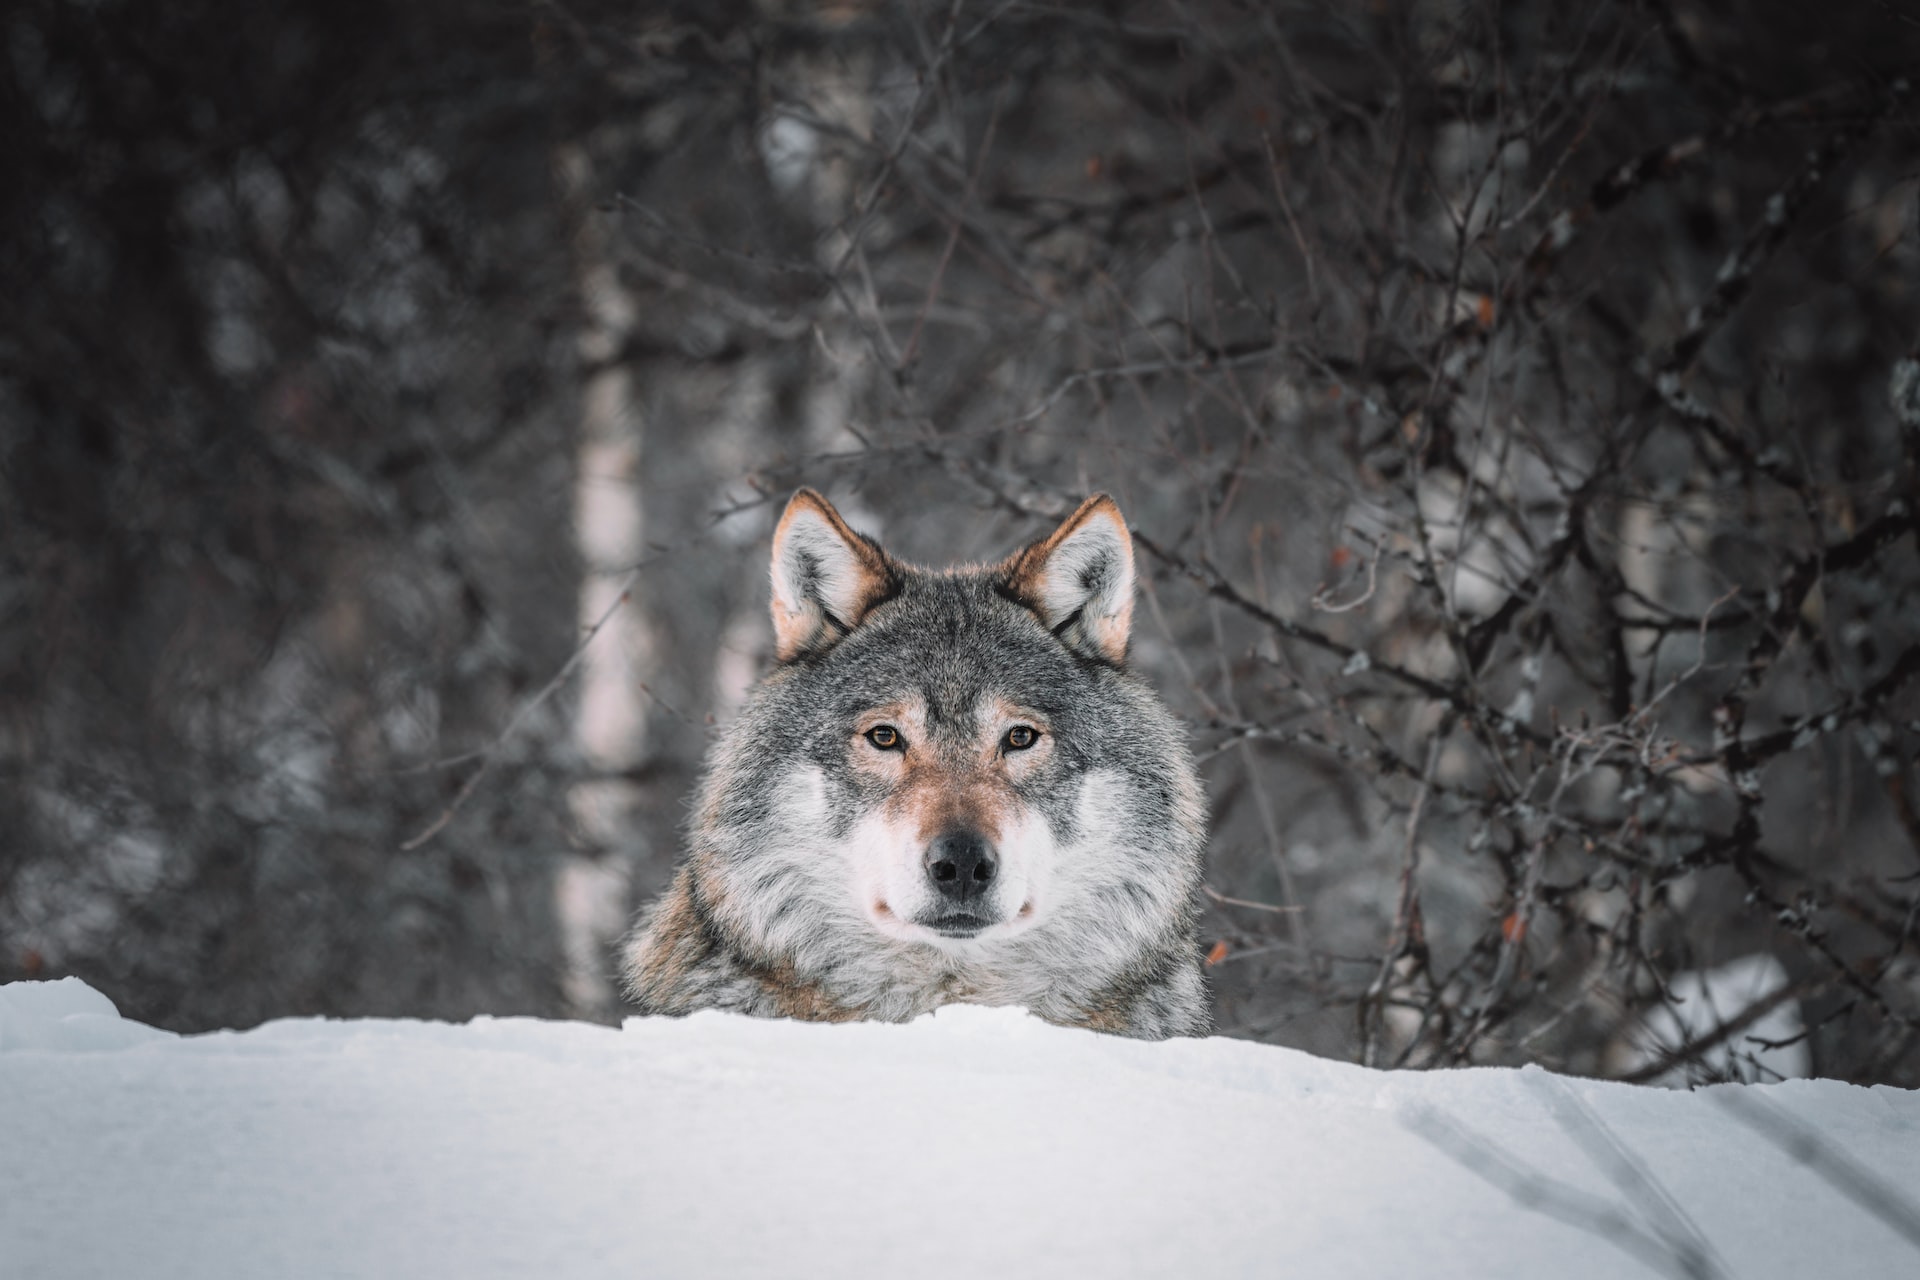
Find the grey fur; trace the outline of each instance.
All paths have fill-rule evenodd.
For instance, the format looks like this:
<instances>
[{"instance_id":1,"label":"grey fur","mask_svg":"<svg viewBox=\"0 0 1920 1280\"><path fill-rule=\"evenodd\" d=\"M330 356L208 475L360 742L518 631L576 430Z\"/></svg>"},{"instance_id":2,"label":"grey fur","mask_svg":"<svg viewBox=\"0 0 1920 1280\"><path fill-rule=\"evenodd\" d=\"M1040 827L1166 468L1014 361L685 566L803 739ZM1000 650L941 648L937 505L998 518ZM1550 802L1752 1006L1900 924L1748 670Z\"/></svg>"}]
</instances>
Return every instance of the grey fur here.
<instances>
[{"instance_id":1,"label":"grey fur","mask_svg":"<svg viewBox=\"0 0 1920 1280\"><path fill-rule=\"evenodd\" d=\"M1102 654L1077 615L1046 626L1041 603L1023 598L1019 556L999 566L934 573L885 560L863 617L829 620L833 630L767 675L712 752L689 833L688 855L668 892L645 913L626 950L627 991L643 1012L674 1014L715 1007L768 1016L904 1020L951 1001L1023 1005L1048 1020L1146 1038L1206 1034L1211 1018L1198 964L1194 909L1205 839L1202 796L1181 729L1147 685ZM1003 785L1020 822L1045 822L1042 845L1059 864L1032 869L1049 887L1044 910L1026 931L979 941L916 940L882 933L861 913L848 851L856 826L888 805L888 784L861 766L858 721L874 707L909 700L924 713L914 750L931 760L962 760L987 731L979 715L995 698L1037 710L1048 724L1049 752L1033 771ZM1084 574L1091 590L1111 590L1103 575L1124 570L1130 607L1131 560L1117 512L1109 503L1125 563L1097 565Z\"/></svg>"}]
</instances>

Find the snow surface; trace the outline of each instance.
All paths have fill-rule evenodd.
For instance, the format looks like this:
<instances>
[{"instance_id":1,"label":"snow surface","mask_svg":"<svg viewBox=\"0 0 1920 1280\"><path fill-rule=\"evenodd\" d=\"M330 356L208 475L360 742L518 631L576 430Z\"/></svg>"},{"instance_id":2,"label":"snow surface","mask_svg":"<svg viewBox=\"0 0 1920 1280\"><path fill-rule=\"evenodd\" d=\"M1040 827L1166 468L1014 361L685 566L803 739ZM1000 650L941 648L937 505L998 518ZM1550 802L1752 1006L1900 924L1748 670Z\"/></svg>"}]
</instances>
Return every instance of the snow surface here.
<instances>
[{"instance_id":1,"label":"snow surface","mask_svg":"<svg viewBox=\"0 0 1920 1280\"><path fill-rule=\"evenodd\" d=\"M1534 1069L1391 1074L1226 1039L1144 1044L1049 1026L1016 1010L952 1007L907 1026L790 1024L718 1014L628 1021L624 1027L485 1018L463 1026L407 1021L280 1020L249 1031L179 1037L118 1018L107 997L73 980L0 987L0 1277L619 1276L1011 1276L1586 1277L1676 1273L1690 1255L1705 1275L1852 1277L1920 1276L1920 1248L1899 1233L1920 1179L1920 1093L1807 1080L1682 1092L1565 1079ZM1781 1132L1817 1132L1814 1156L1787 1154ZM1868 1210L1887 1194L1909 1206Z\"/></svg>"}]
</instances>

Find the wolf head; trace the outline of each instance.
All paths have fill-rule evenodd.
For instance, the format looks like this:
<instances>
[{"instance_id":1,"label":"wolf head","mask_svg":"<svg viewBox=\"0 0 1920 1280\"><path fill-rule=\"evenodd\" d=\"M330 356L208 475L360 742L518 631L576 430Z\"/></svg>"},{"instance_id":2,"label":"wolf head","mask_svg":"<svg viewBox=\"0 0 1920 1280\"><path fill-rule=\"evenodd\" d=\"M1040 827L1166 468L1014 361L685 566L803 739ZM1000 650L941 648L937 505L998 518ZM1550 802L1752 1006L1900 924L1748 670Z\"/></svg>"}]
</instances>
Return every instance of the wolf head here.
<instances>
[{"instance_id":1,"label":"wolf head","mask_svg":"<svg viewBox=\"0 0 1920 1280\"><path fill-rule=\"evenodd\" d=\"M1166 978L1168 964L1192 970L1192 901L1204 835L1199 791L1181 731L1147 687L1124 671L1135 586L1131 538L1117 505L1105 495L1090 498L1051 535L993 566L934 571L907 566L851 527L818 492L800 490L776 527L772 558L772 609L778 662L716 750L693 824L687 889L697 913L745 965L866 1016L902 1017L952 998L1024 1004L1058 1020L1089 1022L1085 1010Z\"/></svg>"}]
</instances>

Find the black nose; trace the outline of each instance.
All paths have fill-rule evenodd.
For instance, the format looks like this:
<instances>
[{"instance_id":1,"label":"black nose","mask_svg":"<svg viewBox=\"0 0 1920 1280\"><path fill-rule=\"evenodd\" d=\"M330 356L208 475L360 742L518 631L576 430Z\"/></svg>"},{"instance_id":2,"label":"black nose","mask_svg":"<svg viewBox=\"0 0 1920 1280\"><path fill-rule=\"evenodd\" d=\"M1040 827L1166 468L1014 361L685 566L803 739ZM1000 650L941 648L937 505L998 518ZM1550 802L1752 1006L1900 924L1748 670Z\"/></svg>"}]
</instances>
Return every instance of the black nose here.
<instances>
[{"instance_id":1,"label":"black nose","mask_svg":"<svg viewBox=\"0 0 1920 1280\"><path fill-rule=\"evenodd\" d=\"M997 872L997 860L990 844L978 834L970 831L956 831L937 837L928 848L925 861L928 876L943 899L955 903L966 903L985 893L990 887Z\"/></svg>"}]
</instances>

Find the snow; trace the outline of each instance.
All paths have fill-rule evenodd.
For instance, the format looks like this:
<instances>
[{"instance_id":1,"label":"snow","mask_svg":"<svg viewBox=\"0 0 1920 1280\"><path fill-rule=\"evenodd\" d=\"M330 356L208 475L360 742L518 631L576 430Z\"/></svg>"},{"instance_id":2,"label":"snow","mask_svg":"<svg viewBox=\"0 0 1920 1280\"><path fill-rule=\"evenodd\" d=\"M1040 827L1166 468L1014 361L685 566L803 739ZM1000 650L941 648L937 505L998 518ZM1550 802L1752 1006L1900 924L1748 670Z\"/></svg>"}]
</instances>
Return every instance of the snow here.
<instances>
[{"instance_id":1,"label":"snow","mask_svg":"<svg viewBox=\"0 0 1920 1280\"><path fill-rule=\"evenodd\" d=\"M1920 1093L1812 1080L1680 1092L1560 1078L1536 1069L1389 1074L1224 1038L1146 1044L1053 1027L1016 1010L952 1007L907 1026L787 1024L713 1013L604 1026L504 1018L470 1022L280 1020L246 1032L177 1037L118 1018L106 997L71 979L0 987L0 1274L23 1277L820 1275L825 1276L1632 1276L1692 1249L1706 1275L1851 1277L1920 1275L1920 1246L1899 1234L1920 1178ZM1811 1156L1777 1139L1782 1128L1819 1135ZM1909 1206L1869 1212L1876 1193Z\"/></svg>"},{"instance_id":2,"label":"snow","mask_svg":"<svg viewBox=\"0 0 1920 1280\"><path fill-rule=\"evenodd\" d=\"M111 1000L75 977L46 982L23 982L0 985L0 1052L38 1049L58 1053L119 1049L158 1039L174 1039L173 1034L121 1018Z\"/></svg>"}]
</instances>

